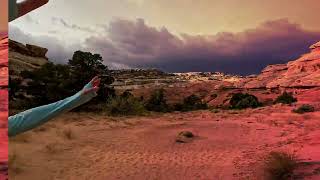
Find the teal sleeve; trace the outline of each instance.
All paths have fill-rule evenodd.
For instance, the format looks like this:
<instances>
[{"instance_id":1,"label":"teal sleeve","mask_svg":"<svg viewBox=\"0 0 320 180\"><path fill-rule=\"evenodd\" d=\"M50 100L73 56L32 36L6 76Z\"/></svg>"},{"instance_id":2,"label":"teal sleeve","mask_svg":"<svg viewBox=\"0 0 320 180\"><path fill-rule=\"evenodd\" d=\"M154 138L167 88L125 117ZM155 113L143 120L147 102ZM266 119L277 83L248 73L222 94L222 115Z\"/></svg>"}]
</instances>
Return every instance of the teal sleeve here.
<instances>
[{"instance_id":1,"label":"teal sleeve","mask_svg":"<svg viewBox=\"0 0 320 180\"><path fill-rule=\"evenodd\" d=\"M13 21L14 20L18 17L18 11L17 0L9 0L9 10L8 8L9 14L9 22Z\"/></svg>"},{"instance_id":2,"label":"teal sleeve","mask_svg":"<svg viewBox=\"0 0 320 180\"><path fill-rule=\"evenodd\" d=\"M11 137L35 128L45 123L61 114L69 111L89 101L97 95L94 91L84 95L82 90L76 94L63 100L47 105L42 106L31 109L15 115L8 118L8 136ZM88 84L83 88L86 89L92 86Z\"/></svg>"}]
</instances>

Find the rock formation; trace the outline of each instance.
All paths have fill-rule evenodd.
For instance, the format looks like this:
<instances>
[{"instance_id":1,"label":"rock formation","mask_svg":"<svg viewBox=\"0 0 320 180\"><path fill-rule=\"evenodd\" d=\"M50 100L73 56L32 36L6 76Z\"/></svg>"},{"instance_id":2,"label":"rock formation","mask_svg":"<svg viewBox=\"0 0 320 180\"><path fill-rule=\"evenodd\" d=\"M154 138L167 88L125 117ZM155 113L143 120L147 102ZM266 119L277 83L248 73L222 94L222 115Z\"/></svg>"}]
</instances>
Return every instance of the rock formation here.
<instances>
[{"instance_id":1,"label":"rock formation","mask_svg":"<svg viewBox=\"0 0 320 180\"><path fill-rule=\"evenodd\" d=\"M2 38L0 38L0 85L1 87L9 85L8 84L8 38L6 37Z\"/></svg>"},{"instance_id":2,"label":"rock formation","mask_svg":"<svg viewBox=\"0 0 320 180\"><path fill-rule=\"evenodd\" d=\"M23 44L12 40L9 40L9 63L10 61L9 69L11 74L9 75L17 75L22 71L26 70L31 71L40 67L48 62L48 58L46 56L48 49L33 45L28 44L26 45Z\"/></svg>"},{"instance_id":3,"label":"rock formation","mask_svg":"<svg viewBox=\"0 0 320 180\"><path fill-rule=\"evenodd\" d=\"M262 72L262 73L255 78L251 79L244 83L244 88L275 88L279 87L288 88L301 88L320 87L320 42L319 42L311 46L310 45L311 52L303 55L297 60L291 61L286 64L272 65L266 67Z\"/></svg>"}]
</instances>

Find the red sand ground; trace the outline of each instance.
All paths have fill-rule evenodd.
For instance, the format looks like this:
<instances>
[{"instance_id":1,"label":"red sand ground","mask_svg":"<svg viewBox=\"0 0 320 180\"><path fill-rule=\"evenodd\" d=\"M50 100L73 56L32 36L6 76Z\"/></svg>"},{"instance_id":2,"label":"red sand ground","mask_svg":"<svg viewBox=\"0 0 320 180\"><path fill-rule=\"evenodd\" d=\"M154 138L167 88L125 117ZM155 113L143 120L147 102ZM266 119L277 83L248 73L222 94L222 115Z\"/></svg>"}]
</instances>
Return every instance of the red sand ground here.
<instances>
[{"instance_id":1,"label":"red sand ground","mask_svg":"<svg viewBox=\"0 0 320 180\"><path fill-rule=\"evenodd\" d=\"M8 151L8 145L7 126L7 122L8 116L7 112L8 108L8 98L7 100L8 95L8 91L6 90L0 90L0 179L5 179L7 175L7 171Z\"/></svg>"},{"instance_id":2,"label":"red sand ground","mask_svg":"<svg viewBox=\"0 0 320 180\"><path fill-rule=\"evenodd\" d=\"M201 111L185 113L174 113L158 115L152 115L147 117L113 118L95 114L81 114L69 113L33 131L19 136L10 141L10 156L15 158L10 165L10 179L23 180L27 179L38 180L61 179L93 179L97 180L114 179L163 179L167 180L176 179L220 179L224 180L235 179L264 179L265 175L263 168L264 159L270 151L283 151L296 153L298 157L307 163L296 172L299 173L304 172L304 179L320 179L320 140L320 100L320 90L315 89L297 93L300 103L314 104L317 108L317 112L299 115L291 112L294 107L279 105L240 111L222 111L215 113L208 111ZM192 142L181 144L175 142L175 138L179 132L184 130L190 130L197 136Z\"/></svg>"}]
</instances>

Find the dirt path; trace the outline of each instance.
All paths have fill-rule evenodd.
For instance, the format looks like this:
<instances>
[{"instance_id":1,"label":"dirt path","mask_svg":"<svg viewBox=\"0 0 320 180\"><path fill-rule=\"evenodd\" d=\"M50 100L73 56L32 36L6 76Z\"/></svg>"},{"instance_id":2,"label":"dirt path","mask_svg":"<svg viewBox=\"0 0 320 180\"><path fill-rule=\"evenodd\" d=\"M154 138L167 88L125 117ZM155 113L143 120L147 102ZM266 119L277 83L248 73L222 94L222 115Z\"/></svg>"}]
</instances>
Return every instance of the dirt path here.
<instances>
[{"instance_id":1,"label":"dirt path","mask_svg":"<svg viewBox=\"0 0 320 180\"><path fill-rule=\"evenodd\" d=\"M103 116L88 114L69 114L41 128L34 132L28 133L14 139L10 144L10 154L16 155L15 165L18 169L10 174L10 179L22 180L29 179L41 180L58 179L93 179L97 180L114 179L164 179L168 180L175 179L213 179L217 180L234 179L263 179L264 175L262 169L263 157L272 150L283 150L295 152L300 152L309 132L315 132L320 126L320 122L315 123L314 119L320 117L319 112L308 115L308 123L299 122L301 116L292 115L289 108L283 108L280 112L278 107L254 110L249 110L241 112L232 112L234 111L215 113L205 111L159 115L155 115L151 117L122 119L118 122L114 122ZM179 132L184 130L190 130L197 136L192 142L180 144L175 142L175 138Z\"/></svg>"}]
</instances>

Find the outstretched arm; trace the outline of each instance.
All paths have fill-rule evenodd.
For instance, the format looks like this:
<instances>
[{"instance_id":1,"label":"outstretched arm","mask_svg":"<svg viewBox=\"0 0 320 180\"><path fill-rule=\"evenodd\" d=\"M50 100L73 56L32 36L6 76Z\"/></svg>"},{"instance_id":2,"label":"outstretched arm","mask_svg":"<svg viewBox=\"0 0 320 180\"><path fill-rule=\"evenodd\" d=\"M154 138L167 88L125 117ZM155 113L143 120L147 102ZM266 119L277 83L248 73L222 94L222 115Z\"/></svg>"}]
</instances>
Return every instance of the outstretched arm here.
<instances>
[{"instance_id":1,"label":"outstretched arm","mask_svg":"<svg viewBox=\"0 0 320 180\"><path fill-rule=\"evenodd\" d=\"M56 117L61 114L69 111L89 101L98 94L95 93L98 91L100 80L98 77L93 78L83 89L76 94L72 96L67 98L51 104L38 107L31 109L15 115L8 118L8 133L9 137L19 134L32 129L41 125Z\"/></svg>"},{"instance_id":2,"label":"outstretched arm","mask_svg":"<svg viewBox=\"0 0 320 180\"><path fill-rule=\"evenodd\" d=\"M9 22L15 20L15 19L20 17L42 6L48 3L50 1L48 0L25 0L19 3L15 2L18 0L9 0Z\"/></svg>"}]
</instances>

